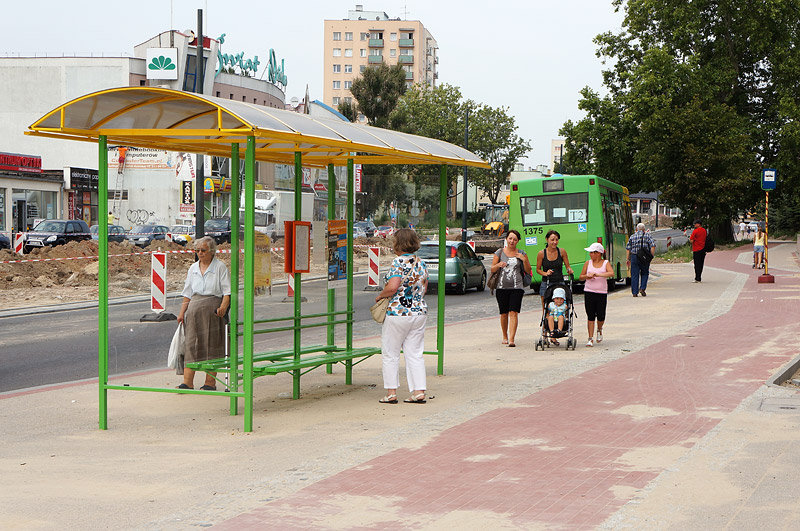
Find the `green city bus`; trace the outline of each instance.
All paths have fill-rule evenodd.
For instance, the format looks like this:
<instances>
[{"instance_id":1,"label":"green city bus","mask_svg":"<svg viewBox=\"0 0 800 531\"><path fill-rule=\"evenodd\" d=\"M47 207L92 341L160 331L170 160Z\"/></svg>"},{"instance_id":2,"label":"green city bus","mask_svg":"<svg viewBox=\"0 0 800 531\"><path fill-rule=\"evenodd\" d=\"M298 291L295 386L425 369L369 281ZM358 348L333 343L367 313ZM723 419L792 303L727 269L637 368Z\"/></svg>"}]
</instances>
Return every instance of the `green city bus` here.
<instances>
[{"instance_id":1,"label":"green city bus","mask_svg":"<svg viewBox=\"0 0 800 531\"><path fill-rule=\"evenodd\" d=\"M541 283L541 276L535 272L536 254L546 246L545 236L552 228L560 234L559 247L565 249L577 280L585 260L589 260L589 254L584 249L594 242L601 242L606 251L605 258L609 260L616 274L616 279L609 279L610 288L617 281L630 282L630 274L627 266L625 246L633 230L630 199L627 188L593 175L562 175L558 174L548 177L514 181L511 186L509 227L519 231L522 237L519 247L527 252L533 266L533 285Z\"/></svg>"}]
</instances>

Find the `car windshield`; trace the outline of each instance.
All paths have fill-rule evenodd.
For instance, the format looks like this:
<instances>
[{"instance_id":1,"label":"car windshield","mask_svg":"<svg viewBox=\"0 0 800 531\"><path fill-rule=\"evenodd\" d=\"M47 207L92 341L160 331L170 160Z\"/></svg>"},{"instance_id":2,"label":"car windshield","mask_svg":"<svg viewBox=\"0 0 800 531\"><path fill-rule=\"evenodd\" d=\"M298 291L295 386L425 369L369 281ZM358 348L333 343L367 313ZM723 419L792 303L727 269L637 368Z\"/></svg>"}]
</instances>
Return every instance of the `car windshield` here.
<instances>
[{"instance_id":1,"label":"car windshield","mask_svg":"<svg viewBox=\"0 0 800 531\"><path fill-rule=\"evenodd\" d=\"M61 221L46 220L39 223L34 229L35 231L40 232L64 232L65 222Z\"/></svg>"},{"instance_id":2,"label":"car windshield","mask_svg":"<svg viewBox=\"0 0 800 531\"><path fill-rule=\"evenodd\" d=\"M187 226L179 226L181 225L172 227L172 231L173 233L184 234L188 234L189 232L189 227Z\"/></svg>"},{"instance_id":3,"label":"car windshield","mask_svg":"<svg viewBox=\"0 0 800 531\"><path fill-rule=\"evenodd\" d=\"M207 221L206 221L204 226L206 230L228 230L228 220L224 219L212 219Z\"/></svg>"},{"instance_id":4,"label":"car windshield","mask_svg":"<svg viewBox=\"0 0 800 531\"><path fill-rule=\"evenodd\" d=\"M150 234L155 233L154 226L148 225L137 225L132 228L130 232L132 234Z\"/></svg>"},{"instance_id":5,"label":"car windshield","mask_svg":"<svg viewBox=\"0 0 800 531\"><path fill-rule=\"evenodd\" d=\"M99 232L99 225L92 225L90 228L90 232L93 234L98 234Z\"/></svg>"},{"instance_id":6,"label":"car windshield","mask_svg":"<svg viewBox=\"0 0 800 531\"><path fill-rule=\"evenodd\" d=\"M422 245L416 254L419 258L424 259L438 259L439 255L439 247L437 243L432 245ZM446 257L452 255L452 246L448 245L445 252Z\"/></svg>"}]
</instances>

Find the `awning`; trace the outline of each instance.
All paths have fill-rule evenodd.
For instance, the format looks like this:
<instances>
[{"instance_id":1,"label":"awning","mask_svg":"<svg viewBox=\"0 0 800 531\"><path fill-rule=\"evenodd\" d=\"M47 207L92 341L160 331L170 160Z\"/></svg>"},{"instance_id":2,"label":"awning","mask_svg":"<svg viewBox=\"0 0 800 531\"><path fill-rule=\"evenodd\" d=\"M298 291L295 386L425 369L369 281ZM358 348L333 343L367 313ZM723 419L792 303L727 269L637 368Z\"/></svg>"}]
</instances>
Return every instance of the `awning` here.
<instances>
[{"instance_id":1,"label":"awning","mask_svg":"<svg viewBox=\"0 0 800 531\"><path fill-rule=\"evenodd\" d=\"M342 166L351 158L355 163L372 164L440 164L489 168L488 164L466 149L443 141L332 119L313 118L308 115L248 103L156 87L126 87L105 90L82 96L60 106L32 124L26 134L38 136L95 142L104 134L110 144L180 151L230 157L230 144L239 143L243 148L248 136L254 136L256 143L256 160L288 164L293 164L295 152L301 152L304 165L322 167L332 164Z\"/></svg>"}]
</instances>

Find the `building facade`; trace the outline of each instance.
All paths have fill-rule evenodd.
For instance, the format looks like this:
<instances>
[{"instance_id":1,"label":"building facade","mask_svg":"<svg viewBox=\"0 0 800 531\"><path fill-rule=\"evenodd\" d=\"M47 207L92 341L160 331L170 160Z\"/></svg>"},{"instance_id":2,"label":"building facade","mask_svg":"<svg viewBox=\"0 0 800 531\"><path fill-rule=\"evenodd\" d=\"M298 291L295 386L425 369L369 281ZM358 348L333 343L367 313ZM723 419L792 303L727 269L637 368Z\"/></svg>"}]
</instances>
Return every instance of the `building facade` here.
<instances>
[{"instance_id":1,"label":"building facade","mask_svg":"<svg viewBox=\"0 0 800 531\"><path fill-rule=\"evenodd\" d=\"M355 9L350 11L344 20L324 20L324 77L323 102L335 109L343 102L355 103L350 90L354 79L359 77L367 67L385 63L389 65L401 64L406 71L406 85L420 84L432 87L436 86L438 75L438 46L435 39L420 21L392 19L383 11L364 11L362 5L356 5Z\"/></svg>"}]
</instances>

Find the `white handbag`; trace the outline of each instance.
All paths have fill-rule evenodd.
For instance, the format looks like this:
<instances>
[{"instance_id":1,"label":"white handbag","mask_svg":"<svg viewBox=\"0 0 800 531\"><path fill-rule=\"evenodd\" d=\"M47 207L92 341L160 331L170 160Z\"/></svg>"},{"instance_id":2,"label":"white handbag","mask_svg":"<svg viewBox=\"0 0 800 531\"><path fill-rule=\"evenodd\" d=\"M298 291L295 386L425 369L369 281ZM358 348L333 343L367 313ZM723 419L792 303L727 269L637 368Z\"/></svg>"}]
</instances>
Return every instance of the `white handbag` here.
<instances>
[{"instance_id":1,"label":"white handbag","mask_svg":"<svg viewBox=\"0 0 800 531\"><path fill-rule=\"evenodd\" d=\"M182 359L184 356L184 347L185 339L183 323L179 323L179 324L172 339L168 355L167 366L168 368L177 369L182 365Z\"/></svg>"},{"instance_id":2,"label":"white handbag","mask_svg":"<svg viewBox=\"0 0 800 531\"><path fill-rule=\"evenodd\" d=\"M373 318L377 323L382 324L385 319L387 310L391 299L390 297L386 297L381 299L374 304L370 309L371 314Z\"/></svg>"}]
</instances>

